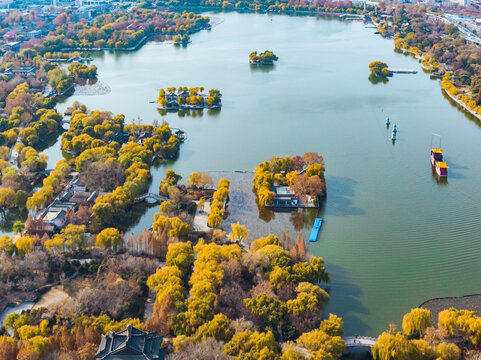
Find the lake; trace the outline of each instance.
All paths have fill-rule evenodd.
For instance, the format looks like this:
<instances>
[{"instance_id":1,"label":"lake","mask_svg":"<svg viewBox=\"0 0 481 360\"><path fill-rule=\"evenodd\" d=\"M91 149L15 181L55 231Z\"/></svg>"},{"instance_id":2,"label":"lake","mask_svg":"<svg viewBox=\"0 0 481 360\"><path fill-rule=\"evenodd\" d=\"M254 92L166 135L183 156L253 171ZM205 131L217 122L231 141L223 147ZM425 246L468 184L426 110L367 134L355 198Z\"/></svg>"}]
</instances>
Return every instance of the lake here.
<instances>
[{"instance_id":1,"label":"lake","mask_svg":"<svg viewBox=\"0 0 481 360\"><path fill-rule=\"evenodd\" d=\"M470 119L444 98L439 84L421 71L421 65L412 58L393 52L393 40L383 39L361 23L328 18L230 13L206 13L223 20L211 30L194 34L188 47L177 47L170 43L150 42L134 53L105 53L96 55L99 79L111 91L101 96L75 95L57 107L62 111L76 99L91 108L126 114L127 123L141 116L145 123L165 119L172 126L186 130L188 139L181 147L178 160L169 165L153 168L152 192L156 192L166 169L171 168L186 178L193 170L232 173L237 170L253 170L258 163L277 155L294 155L314 151L324 155L328 193L325 204L318 215L325 220L318 242L308 246L311 253L325 258L331 277L329 311L343 316L345 334L375 335L387 328L389 323L400 324L403 314L431 297L456 296L478 292L481 250L481 161L478 157L481 131L479 123ZM180 85L220 89L223 95L221 111L211 114L206 110L195 116L161 115L150 101L156 99L160 88ZM272 232L279 236L287 228L294 239L297 235L296 229L303 228L306 239L314 216L304 216L308 222L295 226L297 215L276 214L274 219L260 218L256 207L244 207L253 211L234 211L227 223L237 221L247 224L255 237ZM450 166L448 183L438 183L428 160L432 132L440 134L447 161ZM412 68L420 70L418 74L396 74L385 84L370 83L368 64L376 60L384 61L392 68ZM280 58L272 68L252 68L247 61L250 52L273 50ZM134 233L151 226L157 207L151 207L133 228ZM393 144L384 122L387 115L398 127L397 142ZM44 152L50 155L49 168L61 157L58 144ZM232 202L250 191L250 180L238 175L243 183Z\"/></svg>"}]
</instances>

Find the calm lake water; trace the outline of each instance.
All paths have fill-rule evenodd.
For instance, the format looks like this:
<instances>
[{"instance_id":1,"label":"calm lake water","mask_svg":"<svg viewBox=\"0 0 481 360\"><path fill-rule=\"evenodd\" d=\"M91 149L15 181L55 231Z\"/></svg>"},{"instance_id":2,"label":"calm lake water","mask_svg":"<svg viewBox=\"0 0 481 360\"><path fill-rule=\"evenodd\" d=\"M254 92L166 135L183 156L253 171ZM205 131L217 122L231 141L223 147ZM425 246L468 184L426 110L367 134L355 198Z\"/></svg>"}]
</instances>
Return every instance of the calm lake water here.
<instances>
[{"instance_id":1,"label":"calm lake water","mask_svg":"<svg viewBox=\"0 0 481 360\"><path fill-rule=\"evenodd\" d=\"M62 111L76 99L92 109L102 109L125 114L128 121L139 116L147 123L163 119L187 132L188 140L182 145L179 159L170 165L153 169L152 191L156 192L166 169L172 168L186 177L193 171L215 171L253 170L258 163L277 155L294 155L314 151L325 156L328 197L320 215L325 221L318 243L310 244L310 253L325 257L332 278L329 311L343 316L346 334L374 335L387 328L389 323L400 323L402 315L428 298L480 292L481 248L481 186L480 127L444 98L438 81L430 80L427 74L396 75L386 84L372 84L368 79L368 64L375 60L386 61L391 68L422 68L413 58L394 53L392 40L382 39L361 23L322 18L277 16L255 14L221 13L212 15L221 18L224 22L210 30L193 35L191 44L184 48L167 43L149 43L134 53L104 53L95 58L100 80L110 86L111 92L101 96L74 95L58 108ZM234 207L249 198L250 185L248 175L235 175L240 183L233 184L232 215L228 222L239 221L250 226L253 237L271 232L279 235L288 228L293 238L303 226L306 239L313 220L312 214L276 214L273 220L264 214L260 220L256 206ZM156 99L159 89L179 85L221 89L224 107L216 114L203 113L194 117L181 117L174 112L162 117L150 101ZM439 184L433 174L428 158L432 132L441 134L450 173L448 184ZM249 52L271 49L280 57L278 63L270 69L251 68L248 63ZM157 207L148 210L133 228L134 232L150 227ZM387 115L398 125L398 140L392 144L384 122ZM49 168L62 156L57 145L44 152L50 155ZM299 226L299 217L308 221Z\"/></svg>"}]
</instances>

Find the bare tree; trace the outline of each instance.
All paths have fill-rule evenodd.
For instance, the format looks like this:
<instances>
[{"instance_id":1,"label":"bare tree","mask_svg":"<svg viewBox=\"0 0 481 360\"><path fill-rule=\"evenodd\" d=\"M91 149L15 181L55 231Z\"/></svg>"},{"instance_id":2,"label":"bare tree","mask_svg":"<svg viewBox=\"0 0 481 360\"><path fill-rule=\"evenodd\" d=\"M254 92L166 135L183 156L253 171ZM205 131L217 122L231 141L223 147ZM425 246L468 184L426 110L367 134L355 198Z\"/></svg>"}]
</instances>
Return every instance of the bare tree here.
<instances>
[{"instance_id":1,"label":"bare tree","mask_svg":"<svg viewBox=\"0 0 481 360\"><path fill-rule=\"evenodd\" d=\"M200 360L229 360L233 359L233 358L225 354L222 349L223 347L223 343L211 338L208 338L200 342L193 344L189 344L185 349L181 351L167 356L166 360L189 360L193 359Z\"/></svg>"}]
</instances>

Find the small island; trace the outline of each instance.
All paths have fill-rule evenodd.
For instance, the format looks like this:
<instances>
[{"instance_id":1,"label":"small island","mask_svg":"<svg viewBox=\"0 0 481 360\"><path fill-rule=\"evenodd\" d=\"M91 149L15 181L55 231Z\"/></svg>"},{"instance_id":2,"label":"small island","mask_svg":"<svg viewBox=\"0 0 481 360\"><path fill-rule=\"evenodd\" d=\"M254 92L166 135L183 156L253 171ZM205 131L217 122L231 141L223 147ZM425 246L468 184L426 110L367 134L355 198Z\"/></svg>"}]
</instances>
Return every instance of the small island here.
<instances>
[{"instance_id":1,"label":"small island","mask_svg":"<svg viewBox=\"0 0 481 360\"><path fill-rule=\"evenodd\" d=\"M177 90L175 87L170 87L166 89L160 89L158 98L156 102L160 105L160 109L169 110L191 109L198 110L206 108L211 109L219 109L221 106L221 94L219 90L215 89L210 89L208 94L203 93L204 89L203 87L188 88L180 86Z\"/></svg>"},{"instance_id":2,"label":"small island","mask_svg":"<svg viewBox=\"0 0 481 360\"><path fill-rule=\"evenodd\" d=\"M302 156L288 157L283 157L275 156L271 160L260 163L254 171L255 175L253 180L254 190L257 196L259 206L275 209L279 209L314 208L319 207L320 198L326 197L326 189L324 173L324 162L323 157L313 151Z\"/></svg>"},{"instance_id":3,"label":"small island","mask_svg":"<svg viewBox=\"0 0 481 360\"><path fill-rule=\"evenodd\" d=\"M257 51L252 52L249 56L250 64L253 65L273 65L275 60L276 61L278 60L278 58L272 51L266 50L262 53L258 55Z\"/></svg>"},{"instance_id":4,"label":"small island","mask_svg":"<svg viewBox=\"0 0 481 360\"><path fill-rule=\"evenodd\" d=\"M177 35L173 36L172 40L173 40L175 45L186 45L191 42L190 37L188 34L181 35L183 36Z\"/></svg>"},{"instance_id":5,"label":"small island","mask_svg":"<svg viewBox=\"0 0 481 360\"><path fill-rule=\"evenodd\" d=\"M385 78L390 77L394 74L388 69L388 65L386 63L378 61L374 61L369 64L369 68L371 71L371 76L373 76L377 78Z\"/></svg>"}]
</instances>

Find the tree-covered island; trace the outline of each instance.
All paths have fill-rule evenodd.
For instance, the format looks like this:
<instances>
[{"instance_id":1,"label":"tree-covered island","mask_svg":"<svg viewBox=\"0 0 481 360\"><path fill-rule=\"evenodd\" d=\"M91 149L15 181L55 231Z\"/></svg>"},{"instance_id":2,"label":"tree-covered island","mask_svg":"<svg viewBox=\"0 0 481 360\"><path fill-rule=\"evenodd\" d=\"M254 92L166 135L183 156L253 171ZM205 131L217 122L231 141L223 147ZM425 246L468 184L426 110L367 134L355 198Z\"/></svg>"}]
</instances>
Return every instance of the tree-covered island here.
<instances>
[{"instance_id":1,"label":"tree-covered island","mask_svg":"<svg viewBox=\"0 0 481 360\"><path fill-rule=\"evenodd\" d=\"M302 156L288 157L283 157L275 156L271 160L260 163L254 171L255 175L253 181L254 187L258 200L259 206L276 207L289 207L293 208L304 207L317 207L319 204L319 198L326 196L326 188L324 174L324 158L313 151Z\"/></svg>"},{"instance_id":2,"label":"tree-covered island","mask_svg":"<svg viewBox=\"0 0 481 360\"><path fill-rule=\"evenodd\" d=\"M249 58L250 64L255 65L273 65L276 60L277 62L278 58L272 51L266 50L262 53L258 54L257 51L252 52L249 56Z\"/></svg>"},{"instance_id":3,"label":"tree-covered island","mask_svg":"<svg viewBox=\"0 0 481 360\"><path fill-rule=\"evenodd\" d=\"M374 61L369 64L369 68L371 72L371 76L373 76L377 78L384 78L392 76L392 72L388 70L388 66L386 63L378 61Z\"/></svg>"},{"instance_id":4,"label":"tree-covered island","mask_svg":"<svg viewBox=\"0 0 481 360\"><path fill-rule=\"evenodd\" d=\"M160 108L166 110L197 109L202 109L206 108L211 109L218 109L222 106L221 101L222 96L219 90L215 89L210 89L208 94L204 94L204 88L202 87L189 88L180 86L177 90L175 87L169 87L165 89L160 89L158 98L156 102L158 103Z\"/></svg>"}]
</instances>

